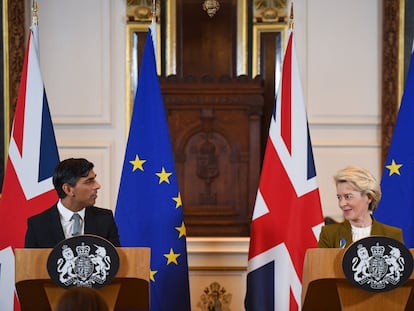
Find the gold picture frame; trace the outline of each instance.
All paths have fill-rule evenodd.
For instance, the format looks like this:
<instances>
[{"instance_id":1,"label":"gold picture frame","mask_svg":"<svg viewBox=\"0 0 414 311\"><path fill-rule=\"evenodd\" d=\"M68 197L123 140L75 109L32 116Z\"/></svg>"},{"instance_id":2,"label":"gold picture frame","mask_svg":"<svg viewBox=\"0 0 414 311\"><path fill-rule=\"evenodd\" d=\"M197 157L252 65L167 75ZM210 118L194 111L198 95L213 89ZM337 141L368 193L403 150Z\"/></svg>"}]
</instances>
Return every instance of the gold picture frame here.
<instances>
[{"instance_id":1,"label":"gold picture frame","mask_svg":"<svg viewBox=\"0 0 414 311\"><path fill-rule=\"evenodd\" d=\"M266 32L271 33L276 33L281 35L279 39L275 34L275 40L279 40L277 46L279 50L275 51L276 61L275 74L275 78L276 86L281 74L281 69L284 51L286 44L288 28L286 24L256 24L253 26L252 51L252 77L256 77L256 76L261 74L260 67L261 69L261 51L260 38L261 34Z\"/></svg>"},{"instance_id":2,"label":"gold picture frame","mask_svg":"<svg viewBox=\"0 0 414 311\"><path fill-rule=\"evenodd\" d=\"M0 197L1 195L1 191L7 159L8 148L7 148L10 135L10 94L9 90L10 86L9 75L9 47L8 41L9 39L8 30L9 26L8 19L4 17L8 16L8 0L2 0L2 10L1 14L2 18L2 25L3 31L2 40L3 82L2 80L3 102L3 107L1 117L1 121L0 128L2 129L3 133L1 146L0 175L1 180L0 185Z\"/></svg>"}]
</instances>

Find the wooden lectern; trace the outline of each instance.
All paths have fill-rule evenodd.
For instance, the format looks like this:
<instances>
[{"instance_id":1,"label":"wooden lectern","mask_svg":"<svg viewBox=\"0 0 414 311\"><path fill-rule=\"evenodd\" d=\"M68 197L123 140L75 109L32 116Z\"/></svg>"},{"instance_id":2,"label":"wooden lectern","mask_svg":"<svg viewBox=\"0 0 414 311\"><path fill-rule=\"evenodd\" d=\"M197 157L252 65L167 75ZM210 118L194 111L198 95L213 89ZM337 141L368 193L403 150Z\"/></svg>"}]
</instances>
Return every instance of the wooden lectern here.
<instances>
[{"instance_id":1,"label":"wooden lectern","mask_svg":"<svg viewBox=\"0 0 414 311\"><path fill-rule=\"evenodd\" d=\"M118 272L111 283L103 287L98 289L108 304L110 310L149 310L149 283L150 261L150 248L117 248L120 264ZM53 310L58 300L65 290L65 289L55 284L50 278L47 269L47 263L48 257L52 249L15 249L16 288L22 311L34 310L39 311L49 311Z\"/></svg>"},{"instance_id":2,"label":"wooden lectern","mask_svg":"<svg viewBox=\"0 0 414 311\"><path fill-rule=\"evenodd\" d=\"M391 310L395 311L404 310L414 310L414 294L412 290L414 283L413 273L405 284L399 287L389 291L381 292L371 292L355 287L345 276L342 269L342 259L345 249L323 248L309 249L305 256L302 283L302 311L330 311L341 310L346 311L350 310L355 311ZM414 250L409 250L413 254Z\"/></svg>"}]
</instances>

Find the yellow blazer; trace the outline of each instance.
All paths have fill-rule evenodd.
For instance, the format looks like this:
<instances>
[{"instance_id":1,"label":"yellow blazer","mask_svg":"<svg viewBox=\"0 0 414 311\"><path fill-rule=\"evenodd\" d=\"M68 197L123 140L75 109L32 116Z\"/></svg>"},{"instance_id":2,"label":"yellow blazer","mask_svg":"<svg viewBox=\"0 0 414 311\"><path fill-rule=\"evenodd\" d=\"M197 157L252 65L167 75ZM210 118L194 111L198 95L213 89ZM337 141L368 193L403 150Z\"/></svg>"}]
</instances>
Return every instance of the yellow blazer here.
<instances>
[{"instance_id":1,"label":"yellow blazer","mask_svg":"<svg viewBox=\"0 0 414 311\"><path fill-rule=\"evenodd\" d=\"M319 237L318 246L320 248L332 248L347 247L353 243L352 238L352 230L349 221L345 220L344 222L333 224L323 226ZM386 225L377 221L373 218L372 226L371 231L371 236L377 235L384 236L395 239L403 243L404 243L401 229L393 226Z\"/></svg>"}]
</instances>

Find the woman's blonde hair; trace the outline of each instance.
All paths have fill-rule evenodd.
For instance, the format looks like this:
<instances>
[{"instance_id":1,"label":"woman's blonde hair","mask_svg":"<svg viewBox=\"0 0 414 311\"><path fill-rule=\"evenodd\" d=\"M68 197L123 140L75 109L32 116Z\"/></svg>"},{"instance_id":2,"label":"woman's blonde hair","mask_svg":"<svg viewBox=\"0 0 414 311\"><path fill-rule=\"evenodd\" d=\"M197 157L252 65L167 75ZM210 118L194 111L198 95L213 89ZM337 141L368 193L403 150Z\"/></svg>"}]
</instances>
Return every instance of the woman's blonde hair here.
<instances>
[{"instance_id":1,"label":"woman's blonde hair","mask_svg":"<svg viewBox=\"0 0 414 311\"><path fill-rule=\"evenodd\" d=\"M357 166L348 166L338 171L334 177L335 184L337 185L340 183L349 183L355 190L368 195L371 199L368 210L374 211L377 207L379 201L381 197L381 192L380 185L372 174L367 170Z\"/></svg>"}]
</instances>

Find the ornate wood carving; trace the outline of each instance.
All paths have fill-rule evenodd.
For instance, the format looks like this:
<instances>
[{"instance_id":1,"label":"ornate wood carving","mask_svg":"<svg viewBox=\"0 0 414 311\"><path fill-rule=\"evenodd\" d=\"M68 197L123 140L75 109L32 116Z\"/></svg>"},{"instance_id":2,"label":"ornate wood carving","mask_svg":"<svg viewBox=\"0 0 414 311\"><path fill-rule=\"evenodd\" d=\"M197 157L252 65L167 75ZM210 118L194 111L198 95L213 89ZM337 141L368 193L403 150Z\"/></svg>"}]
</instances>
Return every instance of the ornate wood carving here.
<instances>
[{"instance_id":1,"label":"ornate wood carving","mask_svg":"<svg viewBox=\"0 0 414 311\"><path fill-rule=\"evenodd\" d=\"M1 90L2 90L3 101L0 126L2 130L2 136L0 140L0 197L3 183L5 160L7 156L6 152L8 143L8 138L14 115L24 58L25 41L24 4L24 0L7 0L7 6L2 5L2 23L3 27L2 56L7 55L7 58L3 57L3 60L7 60L7 66L4 62L2 68L3 71L1 80L2 84Z\"/></svg>"},{"instance_id":2,"label":"ornate wood carving","mask_svg":"<svg viewBox=\"0 0 414 311\"><path fill-rule=\"evenodd\" d=\"M248 236L250 221L258 184L260 169L260 128L263 103L263 87L260 78L252 80L242 77L234 79L226 78L217 81L205 76L205 80L187 79L180 79L176 77L161 79L161 86L167 111L172 143L174 149L176 168L183 200L184 214L188 236Z\"/></svg>"},{"instance_id":3,"label":"ornate wood carving","mask_svg":"<svg viewBox=\"0 0 414 311\"><path fill-rule=\"evenodd\" d=\"M400 0L383 0L383 45L382 68L382 115L381 140L382 142L381 151L382 164L386 163L385 162L389 147L398 110L398 74L399 38L399 22Z\"/></svg>"},{"instance_id":4,"label":"ornate wood carving","mask_svg":"<svg viewBox=\"0 0 414 311\"><path fill-rule=\"evenodd\" d=\"M14 114L17 98L23 64L26 42L25 44L26 32L24 18L24 0L8 0L8 42L9 64L9 101L10 108L9 123L11 127Z\"/></svg>"}]
</instances>

